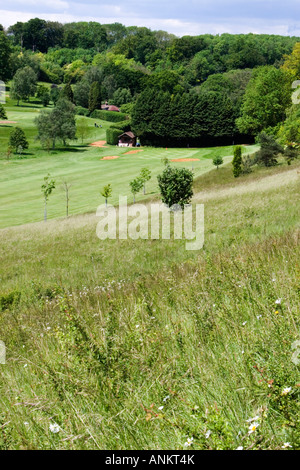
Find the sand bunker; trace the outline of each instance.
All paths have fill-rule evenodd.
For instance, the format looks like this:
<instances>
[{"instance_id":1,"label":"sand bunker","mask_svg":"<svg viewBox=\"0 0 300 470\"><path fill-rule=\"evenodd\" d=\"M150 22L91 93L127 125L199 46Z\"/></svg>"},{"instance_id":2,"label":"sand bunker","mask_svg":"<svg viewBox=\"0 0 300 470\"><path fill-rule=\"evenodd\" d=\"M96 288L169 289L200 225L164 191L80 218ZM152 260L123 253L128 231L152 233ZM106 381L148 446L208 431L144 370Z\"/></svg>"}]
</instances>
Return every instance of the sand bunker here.
<instances>
[{"instance_id":1,"label":"sand bunker","mask_svg":"<svg viewBox=\"0 0 300 470\"><path fill-rule=\"evenodd\" d=\"M107 157L103 157L102 160L110 160L119 158L119 156L105 156Z\"/></svg>"},{"instance_id":2,"label":"sand bunker","mask_svg":"<svg viewBox=\"0 0 300 470\"><path fill-rule=\"evenodd\" d=\"M103 146L107 143L106 142L105 140L100 140L102 141L98 141L90 144L90 146L99 147L105 147Z\"/></svg>"},{"instance_id":3,"label":"sand bunker","mask_svg":"<svg viewBox=\"0 0 300 470\"><path fill-rule=\"evenodd\" d=\"M17 122L16 121L12 121L4 120L5 121L0 121L0 124L16 124Z\"/></svg>"},{"instance_id":4,"label":"sand bunker","mask_svg":"<svg viewBox=\"0 0 300 470\"><path fill-rule=\"evenodd\" d=\"M196 159L190 158L182 158L180 159L172 159L171 162L186 162L199 161L199 159L195 158Z\"/></svg>"},{"instance_id":5,"label":"sand bunker","mask_svg":"<svg viewBox=\"0 0 300 470\"><path fill-rule=\"evenodd\" d=\"M137 150L132 150L125 153L124 154L124 155L131 154L135 154L139 152L142 152L143 150L144 149L139 149Z\"/></svg>"}]
</instances>

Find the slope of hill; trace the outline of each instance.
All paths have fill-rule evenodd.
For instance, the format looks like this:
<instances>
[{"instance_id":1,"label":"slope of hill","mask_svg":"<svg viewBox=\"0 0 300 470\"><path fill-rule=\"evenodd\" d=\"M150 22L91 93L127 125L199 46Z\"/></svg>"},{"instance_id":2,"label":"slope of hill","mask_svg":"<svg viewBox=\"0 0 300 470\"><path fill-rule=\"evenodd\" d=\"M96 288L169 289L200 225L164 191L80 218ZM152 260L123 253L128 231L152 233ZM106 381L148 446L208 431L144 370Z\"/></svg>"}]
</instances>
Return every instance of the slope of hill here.
<instances>
[{"instance_id":1,"label":"slope of hill","mask_svg":"<svg viewBox=\"0 0 300 470\"><path fill-rule=\"evenodd\" d=\"M1 406L0 447L11 449L185 449L188 438L193 438L191 449L280 449L288 443L295 449L300 447L299 418L299 362L298 358L299 330L299 170L294 166L281 173L271 169L264 175L247 175L247 181L209 187L210 174L202 175L196 185L207 189L195 196L195 201L205 202L205 246L200 252L186 252L184 240L101 240L96 237L97 218L93 215L74 216L68 219L28 225L1 230L1 279L0 316L1 338L6 344L7 364L1 367Z\"/></svg>"}]
</instances>

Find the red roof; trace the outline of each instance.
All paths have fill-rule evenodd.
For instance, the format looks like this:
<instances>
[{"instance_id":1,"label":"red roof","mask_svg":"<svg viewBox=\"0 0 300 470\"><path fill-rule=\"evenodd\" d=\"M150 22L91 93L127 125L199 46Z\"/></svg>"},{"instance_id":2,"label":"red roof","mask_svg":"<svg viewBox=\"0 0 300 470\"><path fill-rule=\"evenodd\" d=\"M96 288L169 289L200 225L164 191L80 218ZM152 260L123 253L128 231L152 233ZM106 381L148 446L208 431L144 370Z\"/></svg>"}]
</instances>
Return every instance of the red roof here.
<instances>
[{"instance_id":1,"label":"red roof","mask_svg":"<svg viewBox=\"0 0 300 470\"><path fill-rule=\"evenodd\" d=\"M120 109L117 107L113 105L101 105L101 109L105 110L112 111L120 112Z\"/></svg>"},{"instance_id":2,"label":"red roof","mask_svg":"<svg viewBox=\"0 0 300 470\"><path fill-rule=\"evenodd\" d=\"M134 139L136 136L130 131L126 132L125 132L117 137L119 137L119 138L125 135L126 135L131 138Z\"/></svg>"}]
</instances>

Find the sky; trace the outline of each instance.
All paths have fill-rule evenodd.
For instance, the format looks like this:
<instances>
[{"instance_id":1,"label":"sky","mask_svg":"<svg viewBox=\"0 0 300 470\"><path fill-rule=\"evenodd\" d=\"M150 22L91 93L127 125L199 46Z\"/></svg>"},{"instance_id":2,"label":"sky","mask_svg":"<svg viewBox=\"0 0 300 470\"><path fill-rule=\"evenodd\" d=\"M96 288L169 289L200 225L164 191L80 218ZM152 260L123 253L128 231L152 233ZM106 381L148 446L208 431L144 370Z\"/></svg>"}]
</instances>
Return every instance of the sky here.
<instances>
[{"instance_id":1,"label":"sky","mask_svg":"<svg viewBox=\"0 0 300 470\"><path fill-rule=\"evenodd\" d=\"M81 0L24 0L0 0L0 24L7 27L19 21L24 22L36 17L47 20L58 21L64 23L76 21L96 21L102 24L118 22L126 26L145 26L153 30L163 30L181 37L185 35L214 34L230 33L235 34L242 33L275 34L293 36L300 36L300 0L188 0L184 1L178 0L89 0L85 3Z\"/></svg>"}]
</instances>

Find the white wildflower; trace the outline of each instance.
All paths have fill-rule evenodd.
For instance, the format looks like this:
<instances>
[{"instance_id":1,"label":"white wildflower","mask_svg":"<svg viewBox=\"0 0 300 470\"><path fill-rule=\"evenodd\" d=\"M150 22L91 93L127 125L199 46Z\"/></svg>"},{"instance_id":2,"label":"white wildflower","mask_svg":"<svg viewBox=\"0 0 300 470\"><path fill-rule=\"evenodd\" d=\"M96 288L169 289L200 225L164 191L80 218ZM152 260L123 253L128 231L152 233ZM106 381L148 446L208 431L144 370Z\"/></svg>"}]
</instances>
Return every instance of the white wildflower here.
<instances>
[{"instance_id":1,"label":"white wildflower","mask_svg":"<svg viewBox=\"0 0 300 470\"><path fill-rule=\"evenodd\" d=\"M258 416L253 417L255 418L250 418L247 420L246 421L246 422L251 423L254 421L256 421L260 419L260 417Z\"/></svg>"},{"instance_id":2,"label":"white wildflower","mask_svg":"<svg viewBox=\"0 0 300 470\"><path fill-rule=\"evenodd\" d=\"M282 448L284 449L290 447L291 448L292 447L290 443L288 442L287 442L283 444Z\"/></svg>"},{"instance_id":3,"label":"white wildflower","mask_svg":"<svg viewBox=\"0 0 300 470\"><path fill-rule=\"evenodd\" d=\"M188 437L187 442L185 442L184 446L187 447L192 445L193 443L193 437L190 438L189 439Z\"/></svg>"},{"instance_id":4,"label":"white wildflower","mask_svg":"<svg viewBox=\"0 0 300 470\"><path fill-rule=\"evenodd\" d=\"M252 422L249 427L248 435L249 433L249 435L257 430L257 428L259 425L259 423L257 422Z\"/></svg>"},{"instance_id":5,"label":"white wildflower","mask_svg":"<svg viewBox=\"0 0 300 470\"><path fill-rule=\"evenodd\" d=\"M284 388L281 394L282 395L284 396L288 394L292 389L291 387L288 387Z\"/></svg>"},{"instance_id":6,"label":"white wildflower","mask_svg":"<svg viewBox=\"0 0 300 470\"><path fill-rule=\"evenodd\" d=\"M52 422L49 426L49 430L53 433L57 433L61 430L60 426L56 423L53 423L52 425Z\"/></svg>"}]
</instances>

